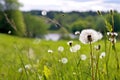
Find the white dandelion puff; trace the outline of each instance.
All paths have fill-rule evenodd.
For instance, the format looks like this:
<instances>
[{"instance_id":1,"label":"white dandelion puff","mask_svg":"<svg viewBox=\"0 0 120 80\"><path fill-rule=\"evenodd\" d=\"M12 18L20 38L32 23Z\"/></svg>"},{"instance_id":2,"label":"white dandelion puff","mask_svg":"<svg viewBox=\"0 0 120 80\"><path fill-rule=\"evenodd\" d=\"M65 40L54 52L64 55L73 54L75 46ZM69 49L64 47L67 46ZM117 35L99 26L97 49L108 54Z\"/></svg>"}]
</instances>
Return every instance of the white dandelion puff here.
<instances>
[{"instance_id":1,"label":"white dandelion puff","mask_svg":"<svg viewBox=\"0 0 120 80\"><path fill-rule=\"evenodd\" d=\"M53 53L53 50L49 49L48 52L49 53Z\"/></svg>"},{"instance_id":2,"label":"white dandelion puff","mask_svg":"<svg viewBox=\"0 0 120 80\"><path fill-rule=\"evenodd\" d=\"M73 46L77 49L75 50L80 50L81 46L78 44L77 44Z\"/></svg>"},{"instance_id":3,"label":"white dandelion puff","mask_svg":"<svg viewBox=\"0 0 120 80\"><path fill-rule=\"evenodd\" d=\"M66 43L70 46L72 46L73 42L74 41L69 41Z\"/></svg>"},{"instance_id":4,"label":"white dandelion puff","mask_svg":"<svg viewBox=\"0 0 120 80\"><path fill-rule=\"evenodd\" d=\"M29 64L26 64L25 67L25 69L29 70L33 67Z\"/></svg>"},{"instance_id":5,"label":"white dandelion puff","mask_svg":"<svg viewBox=\"0 0 120 80\"><path fill-rule=\"evenodd\" d=\"M59 52L63 52L64 51L64 47L63 46L59 46L58 49Z\"/></svg>"},{"instance_id":6,"label":"white dandelion puff","mask_svg":"<svg viewBox=\"0 0 120 80\"><path fill-rule=\"evenodd\" d=\"M11 31L8 31L8 34L11 34Z\"/></svg>"},{"instance_id":7,"label":"white dandelion puff","mask_svg":"<svg viewBox=\"0 0 120 80\"><path fill-rule=\"evenodd\" d=\"M83 54L80 56L81 60L86 60L87 57L85 57L87 56Z\"/></svg>"},{"instance_id":8,"label":"white dandelion puff","mask_svg":"<svg viewBox=\"0 0 120 80\"><path fill-rule=\"evenodd\" d=\"M80 35L80 33L81 32L77 31L76 30L75 35Z\"/></svg>"},{"instance_id":9,"label":"white dandelion puff","mask_svg":"<svg viewBox=\"0 0 120 80\"><path fill-rule=\"evenodd\" d=\"M23 70L22 68L19 68L18 71L19 72L21 73Z\"/></svg>"},{"instance_id":10,"label":"white dandelion puff","mask_svg":"<svg viewBox=\"0 0 120 80\"><path fill-rule=\"evenodd\" d=\"M110 36L118 36L118 33L114 32L107 32L107 35Z\"/></svg>"},{"instance_id":11,"label":"white dandelion puff","mask_svg":"<svg viewBox=\"0 0 120 80\"><path fill-rule=\"evenodd\" d=\"M71 48L70 46L70 52L77 52L78 51L76 47L72 46Z\"/></svg>"},{"instance_id":12,"label":"white dandelion puff","mask_svg":"<svg viewBox=\"0 0 120 80\"><path fill-rule=\"evenodd\" d=\"M101 39L102 37L99 35L101 34L96 31L92 29L86 29L82 31L80 35L79 39L82 43L86 44L91 42L92 43L97 41Z\"/></svg>"},{"instance_id":13,"label":"white dandelion puff","mask_svg":"<svg viewBox=\"0 0 120 80\"><path fill-rule=\"evenodd\" d=\"M101 59L105 57L106 55L105 51L104 53L103 51L100 55L100 57Z\"/></svg>"},{"instance_id":14,"label":"white dandelion puff","mask_svg":"<svg viewBox=\"0 0 120 80\"><path fill-rule=\"evenodd\" d=\"M62 58L61 61L64 65L65 64L68 62L68 59L66 58Z\"/></svg>"},{"instance_id":15,"label":"white dandelion puff","mask_svg":"<svg viewBox=\"0 0 120 80\"><path fill-rule=\"evenodd\" d=\"M48 15L47 14L47 11L44 10L40 13L44 16Z\"/></svg>"}]
</instances>

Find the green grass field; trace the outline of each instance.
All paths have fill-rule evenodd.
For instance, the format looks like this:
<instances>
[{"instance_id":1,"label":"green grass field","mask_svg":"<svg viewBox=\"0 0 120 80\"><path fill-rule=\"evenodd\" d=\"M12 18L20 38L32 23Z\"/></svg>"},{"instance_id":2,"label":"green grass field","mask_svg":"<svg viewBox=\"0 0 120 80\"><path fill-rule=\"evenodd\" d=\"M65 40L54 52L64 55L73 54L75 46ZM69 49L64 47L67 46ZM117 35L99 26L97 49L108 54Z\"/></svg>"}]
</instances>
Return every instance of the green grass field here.
<instances>
[{"instance_id":1,"label":"green grass field","mask_svg":"<svg viewBox=\"0 0 120 80\"><path fill-rule=\"evenodd\" d=\"M91 80L91 75L90 56L90 51L89 44L82 44L79 40L73 41L73 45L78 44L80 44L81 48L76 52L70 52L70 46L66 45L68 41L63 40L55 42L51 41L47 41L38 39L18 38L20 37L11 36L3 34L0 34L0 80ZM94 49L93 48L95 58L94 59L94 68L95 80L119 80L120 78L120 73L119 69L116 69L116 63L115 54L111 47L110 48L110 44L107 40L106 45L106 47L105 48L104 40L94 43L92 46L100 44L101 45L101 49L98 51L97 51ZM99 57L98 70L96 73L96 64L99 56L102 52L106 52L106 56L101 59ZM117 42L116 45L118 56L119 58L120 56L120 42ZM80 55L84 54L87 56L86 60L81 60ZM59 52L58 49L59 46L63 46L64 47L64 51L63 52ZM106 58L108 55L109 53L110 55L108 65L106 65ZM69 61L65 63L63 63L61 61L62 57L63 58L65 58ZM53 50L53 53L48 53L49 48L51 50Z\"/></svg>"}]
</instances>

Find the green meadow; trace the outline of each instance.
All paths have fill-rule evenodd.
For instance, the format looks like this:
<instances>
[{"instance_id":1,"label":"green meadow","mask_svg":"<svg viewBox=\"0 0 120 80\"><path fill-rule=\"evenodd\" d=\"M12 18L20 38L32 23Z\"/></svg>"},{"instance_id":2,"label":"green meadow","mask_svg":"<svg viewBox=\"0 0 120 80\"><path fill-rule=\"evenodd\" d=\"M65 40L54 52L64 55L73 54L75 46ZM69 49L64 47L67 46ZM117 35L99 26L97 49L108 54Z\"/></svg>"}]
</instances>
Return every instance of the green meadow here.
<instances>
[{"instance_id":1,"label":"green meadow","mask_svg":"<svg viewBox=\"0 0 120 80\"><path fill-rule=\"evenodd\" d=\"M91 80L91 75L90 56L90 49L89 44L83 44L78 40L73 41L73 45L78 44L81 46L80 50L79 50L76 52L70 52L70 47L71 46L67 45L68 40L62 40L54 42L55 41L49 41L37 39L23 38L2 34L0 34L0 80ZM105 39L101 40L92 44L92 46L94 54L94 70L95 80L118 80L120 79L119 70L116 66L116 58L115 53L111 46L112 44L107 40L103 40ZM120 42L118 41L117 40L116 46L116 50L118 54L118 59L120 55ZM100 50L95 50L93 46L98 45L99 43L101 47ZM63 46L64 47L64 51L61 52L57 50L59 46ZM107 53L101 58L100 59L100 54L103 52ZM82 60L81 58L81 55L86 55L86 59ZM64 63L62 63L62 60L60 60L64 58L68 60ZM107 57L109 53L109 59L107 62ZM48 50L52 50L54 52L48 52ZM95 66L97 65L98 67Z\"/></svg>"}]
</instances>

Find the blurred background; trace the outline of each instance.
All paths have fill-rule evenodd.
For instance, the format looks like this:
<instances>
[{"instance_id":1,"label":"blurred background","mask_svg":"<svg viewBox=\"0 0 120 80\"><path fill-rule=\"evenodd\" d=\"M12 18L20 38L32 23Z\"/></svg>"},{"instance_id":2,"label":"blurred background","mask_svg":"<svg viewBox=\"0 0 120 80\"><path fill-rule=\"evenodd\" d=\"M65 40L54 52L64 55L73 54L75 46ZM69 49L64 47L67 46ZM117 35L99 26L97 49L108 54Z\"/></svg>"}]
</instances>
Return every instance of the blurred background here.
<instances>
[{"instance_id":1,"label":"blurred background","mask_svg":"<svg viewBox=\"0 0 120 80\"><path fill-rule=\"evenodd\" d=\"M105 27L105 24L103 18L104 17L98 16L97 11L98 10L102 11L103 16L111 23L111 18L108 13L110 10L114 10L115 14L114 15L114 30L119 33L120 31L120 1L118 0L48 0L50 1L46 0L0 0L0 33L14 35L22 37L35 38L39 38L43 39L56 41L62 39L74 39L77 37L74 35L75 31L80 31L83 29L92 28L97 30L103 33L103 35L105 31L107 31Z\"/></svg>"}]
</instances>

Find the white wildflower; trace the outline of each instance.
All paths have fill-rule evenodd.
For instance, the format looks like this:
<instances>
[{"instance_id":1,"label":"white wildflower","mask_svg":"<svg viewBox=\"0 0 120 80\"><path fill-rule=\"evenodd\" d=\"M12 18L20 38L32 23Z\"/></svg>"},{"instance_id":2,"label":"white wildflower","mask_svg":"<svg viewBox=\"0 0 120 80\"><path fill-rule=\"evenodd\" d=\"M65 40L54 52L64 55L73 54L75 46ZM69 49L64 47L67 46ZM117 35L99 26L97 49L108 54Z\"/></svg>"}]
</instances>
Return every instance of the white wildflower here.
<instances>
[{"instance_id":1,"label":"white wildflower","mask_svg":"<svg viewBox=\"0 0 120 80\"><path fill-rule=\"evenodd\" d=\"M68 59L66 58L62 58L61 61L64 65L65 64L68 62Z\"/></svg>"},{"instance_id":2,"label":"white wildflower","mask_svg":"<svg viewBox=\"0 0 120 80\"><path fill-rule=\"evenodd\" d=\"M87 57L85 57L87 56L83 54L80 56L81 60L86 60Z\"/></svg>"},{"instance_id":3,"label":"white wildflower","mask_svg":"<svg viewBox=\"0 0 120 80\"><path fill-rule=\"evenodd\" d=\"M44 10L40 13L44 16L47 15L47 11Z\"/></svg>"},{"instance_id":4,"label":"white wildflower","mask_svg":"<svg viewBox=\"0 0 120 80\"><path fill-rule=\"evenodd\" d=\"M70 46L72 46L73 42L74 41L69 41L66 43Z\"/></svg>"},{"instance_id":5,"label":"white wildflower","mask_svg":"<svg viewBox=\"0 0 120 80\"><path fill-rule=\"evenodd\" d=\"M58 49L59 52L63 52L64 51L64 47L63 46L59 46Z\"/></svg>"},{"instance_id":6,"label":"white wildflower","mask_svg":"<svg viewBox=\"0 0 120 80\"><path fill-rule=\"evenodd\" d=\"M53 53L53 50L49 49L48 52L49 53Z\"/></svg>"},{"instance_id":7,"label":"white wildflower","mask_svg":"<svg viewBox=\"0 0 120 80\"><path fill-rule=\"evenodd\" d=\"M106 53L104 52L102 52L100 56L101 59L105 57Z\"/></svg>"},{"instance_id":8,"label":"white wildflower","mask_svg":"<svg viewBox=\"0 0 120 80\"><path fill-rule=\"evenodd\" d=\"M76 30L75 35L80 35L80 33L81 32L77 31Z\"/></svg>"},{"instance_id":9,"label":"white wildflower","mask_svg":"<svg viewBox=\"0 0 120 80\"><path fill-rule=\"evenodd\" d=\"M85 29L87 30L83 30L80 35L79 39L82 43L86 44L91 42L92 43L97 41L101 39L102 38L100 34L101 33L99 33L96 31L92 29Z\"/></svg>"}]
</instances>

